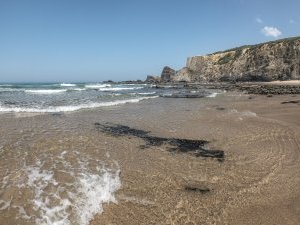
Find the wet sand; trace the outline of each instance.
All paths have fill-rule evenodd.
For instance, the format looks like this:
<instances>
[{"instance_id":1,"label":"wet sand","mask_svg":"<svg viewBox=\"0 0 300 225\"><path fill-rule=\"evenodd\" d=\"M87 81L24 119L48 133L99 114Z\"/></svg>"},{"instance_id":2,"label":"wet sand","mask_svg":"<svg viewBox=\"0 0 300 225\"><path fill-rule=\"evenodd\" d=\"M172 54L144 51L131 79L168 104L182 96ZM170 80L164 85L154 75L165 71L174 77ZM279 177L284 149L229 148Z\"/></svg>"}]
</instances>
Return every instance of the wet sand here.
<instances>
[{"instance_id":1,"label":"wet sand","mask_svg":"<svg viewBox=\"0 0 300 225\"><path fill-rule=\"evenodd\" d=\"M75 178L60 171L67 171L61 157L72 166L74 172L78 163L86 162L84 169L90 173L95 172L98 164L119 172L121 186L115 193L116 202L111 202L103 205L103 212L93 216L89 224L122 224L126 225L147 224L299 224L300 218L300 144L300 95L283 95L270 97L229 92L212 98L190 99L175 99L159 98L146 100L139 103L91 110L84 110L68 114L41 115L31 116L0 114L0 176L1 186L0 199L8 202L11 198L10 207L4 207L4 203L0 204L0 224L34 224L39 215L28 201L33 195L29 188L21 189L17 184L24 182L24 171L20 169L25 165L34 166L38 161L42 161L41 169L54 170L55 179L62 183ZM203 140L207 141L206 150L224 150L224 160L210 157L197 157L193 154L169 150L172 146L167 142L160 145L147 145L144 139L138 136L127 135L117 136L98 130L94 123L102 124L111 123L145 131L149 131L148 135L163 138ZM27 216L35 215L35 218L27 219L19 216L18 209L11 206L23 205ZM79 224L77 217L70 214L72 224Z\"/></svg>"}]
</instances>

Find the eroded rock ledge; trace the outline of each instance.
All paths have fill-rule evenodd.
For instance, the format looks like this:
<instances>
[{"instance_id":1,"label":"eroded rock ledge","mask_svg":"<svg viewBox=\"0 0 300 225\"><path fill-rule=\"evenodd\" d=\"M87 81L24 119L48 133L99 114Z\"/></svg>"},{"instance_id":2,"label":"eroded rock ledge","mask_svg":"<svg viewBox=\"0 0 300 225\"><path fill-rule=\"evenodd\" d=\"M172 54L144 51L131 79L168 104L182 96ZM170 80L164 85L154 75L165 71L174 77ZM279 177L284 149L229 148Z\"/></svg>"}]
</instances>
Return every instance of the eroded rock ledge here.
<instances>
[{"instance_id":1,"label":"eroded rock ledge","mask_svg":"<svg viewBox=\"0 0 300 225\"><path fill-rule=\"evenodd\" d=\"M186 67L185 67L177 71L175 71L169 67L165 67L160 77L154 76L146 80L149 82L216 82L263 81L286 80L293 80L300 79L300 37L294 37L253 45L247 45L202 56L195 56L187 58Z\"/></svg>"}]
</instances>

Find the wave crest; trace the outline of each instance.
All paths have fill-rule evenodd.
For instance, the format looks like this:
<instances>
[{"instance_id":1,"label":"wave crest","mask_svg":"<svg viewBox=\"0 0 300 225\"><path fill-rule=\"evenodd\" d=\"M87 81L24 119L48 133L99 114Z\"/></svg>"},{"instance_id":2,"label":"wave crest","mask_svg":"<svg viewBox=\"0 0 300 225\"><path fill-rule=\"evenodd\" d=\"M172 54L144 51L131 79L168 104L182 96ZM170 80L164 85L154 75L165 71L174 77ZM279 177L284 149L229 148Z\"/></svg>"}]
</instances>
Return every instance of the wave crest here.
<instances>
[{"instance_id":1,"label":"wave crest","mask_svg":"<svg viewBox=\"0 0 300 225\"><path fill-rule=\"evenodd\" d=\"M152 97L144 97L132 99L123 100L119 100L107 102L91 103L77 105L63 106L57 106L55 107L53 106L45 108L36 108L16 107L9 107L1 106L0 104L0 112L14 112L18 113L20 112L41 113L48 113L65 112L69 112L76 111L81 109L85 109L103 107L120 105L128 103L136 103L142 100L153 98L155 98L158 96L154 96Z\"/></svg>"},{"instance_id":2,"label":"wave crest","mask_svg":"<svg viewBox=\"0 0 300 225\"><path fill-rule=\"evenodd\" d=\"M35 94L55 94L62 93L67 91L67 89L47 89L43 90L25 90L26 93Z\"/></svg>"}]
</instances>

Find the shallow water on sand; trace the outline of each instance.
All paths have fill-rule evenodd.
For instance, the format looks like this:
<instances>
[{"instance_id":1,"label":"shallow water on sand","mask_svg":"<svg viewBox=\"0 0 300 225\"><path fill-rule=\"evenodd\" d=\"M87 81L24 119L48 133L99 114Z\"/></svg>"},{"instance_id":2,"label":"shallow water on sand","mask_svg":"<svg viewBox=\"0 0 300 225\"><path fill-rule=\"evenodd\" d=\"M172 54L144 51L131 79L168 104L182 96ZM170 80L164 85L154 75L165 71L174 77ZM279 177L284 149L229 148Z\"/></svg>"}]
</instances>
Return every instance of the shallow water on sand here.
<instances>
[{"instance_id":1,"label":"shallow water on sand","mask_svg":"<svg viewBox=\"0 0 300 225\"><path fill-rule=\"evenodd\" d=\"M267 102L261 97L249 100L247 96L229 94L219 95L214 98L192 99L177 99L155 98L136 103L61 114L46 114L31 116L19 114L5 114L0 116L0 224L165 224L251 224L252 220L269 224L276 221L282 224L297 224L300 210L297 206L300 201L298 187L300 180L297 175L300 171L297 124L291 125L292 117L297 117L298 108L294 105L282 106L279 100L274 99ZM207 149L225 150L225 161L218 161L217 159L196 157L190 154L170 152L168 144L157 146L145 146L145 141L141 138L129 136L113 136L98 130L94 123L110 123L123 125L151 132L148 134L158 137L195 139L208 141ZM281 114L288 111L293 112L287 121ZM208 192L193 191L193 188L208 188ZM276 108L276 113L270 114L266 108ZM276 215L273 220L270 215L275 211Z\"/></svg>"},{"instance_id":2,"label":"shallow water on sand","mask_svg":"<svg viewBox=\"0 0 300 225\"><path fill-rule=\"evenodd\" d=\"M42 120L36 117L23 118L15 123L9 123L10 128L5 127L2 120L1 139L1 190L0 207L1 213L0 224L88 224L95 214L103 211L102 204L108 202L115 202L114 192L119 189L121 184L119 175L120 171L118 163L107 155L94 157L87 149L96 147L91 143L89 143L88 137L77 134L71 130L78 129L70 126L68 129L62 129L65 124L58 121L54 122L51 117L49 120L46 115Z\"/></svg>"}]
</instances>

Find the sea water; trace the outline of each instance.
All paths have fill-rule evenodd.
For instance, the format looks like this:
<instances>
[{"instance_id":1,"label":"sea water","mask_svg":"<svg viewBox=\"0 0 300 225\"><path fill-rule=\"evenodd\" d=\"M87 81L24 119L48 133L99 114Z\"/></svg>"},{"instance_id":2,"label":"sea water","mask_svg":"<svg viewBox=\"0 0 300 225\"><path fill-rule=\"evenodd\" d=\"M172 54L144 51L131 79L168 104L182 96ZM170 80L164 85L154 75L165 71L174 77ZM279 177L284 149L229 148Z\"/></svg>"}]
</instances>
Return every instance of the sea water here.
<instances>
[{"instance_id":1,"label":"sea water","mask_svg":"<svg viewBox=\"0 0 300 225\"><path fill-rule=\"evenodd\" d=\"M34 113L43 112L65 112L97 107L118 105L133 102L133 103L152 97L156 96L156 93L151 86L142 84L140 85L112 84L94 83L58 83L42 84L31 83L27 84L0 84L0 112L36 112Z\"/></svg>"},{"instance_id":2,"label":"sea water","mask_svg":"<svg viewBox=\"0 0 300 225\"><path fill-rule=\"evenodd\" d=\"M163 88L158 88L154 85L146 84L126 84L104 83L28 83L24 84L0 84L0 112L18 112L41 113L69 112L84 109L111 106L129 103L136 103L143 100L160 96L168 96L181 90L184 90L174 86L163 86ZM217 93L213 92L211 93L207 92L207 97L215 97Z\"/></svg>"}]
</instances>

